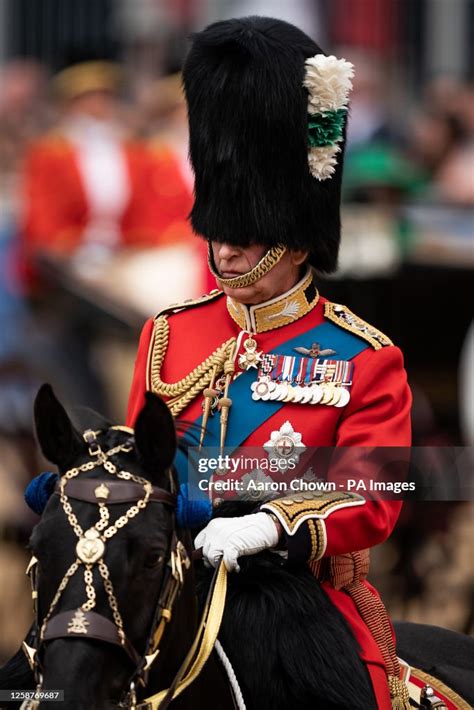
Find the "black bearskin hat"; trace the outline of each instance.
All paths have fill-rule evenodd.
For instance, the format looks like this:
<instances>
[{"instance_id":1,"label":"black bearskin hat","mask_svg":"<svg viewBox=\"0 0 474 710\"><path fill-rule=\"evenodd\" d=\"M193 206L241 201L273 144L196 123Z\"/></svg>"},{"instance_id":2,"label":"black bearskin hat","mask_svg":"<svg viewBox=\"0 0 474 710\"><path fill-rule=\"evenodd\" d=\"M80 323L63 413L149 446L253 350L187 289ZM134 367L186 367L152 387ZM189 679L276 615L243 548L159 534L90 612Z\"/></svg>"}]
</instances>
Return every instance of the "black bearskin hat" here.
<instances>
[{"instance_id":1,"label":"black bearskin hat","mask_svg":"<svg viewBox=\"0 0 474 710\"><path fill-rule=\"evenodd\" d=\"M282 243L289 248L310 250L310 263L319 271L329 273L336 269L340 235L340 199L345 130L344 125L334 172L328 179L316 179L308 168L308 91L303 86L306 58L324 54L317 44L299 29L281 20L262 17L248 17L215 23L195 35L183 71L184 87L188 105L190 136L190 155L195 175L195 200L191 215L193 230L207 239L244 246L256 243L271 247Z\"/></svg>"}]
</instances>

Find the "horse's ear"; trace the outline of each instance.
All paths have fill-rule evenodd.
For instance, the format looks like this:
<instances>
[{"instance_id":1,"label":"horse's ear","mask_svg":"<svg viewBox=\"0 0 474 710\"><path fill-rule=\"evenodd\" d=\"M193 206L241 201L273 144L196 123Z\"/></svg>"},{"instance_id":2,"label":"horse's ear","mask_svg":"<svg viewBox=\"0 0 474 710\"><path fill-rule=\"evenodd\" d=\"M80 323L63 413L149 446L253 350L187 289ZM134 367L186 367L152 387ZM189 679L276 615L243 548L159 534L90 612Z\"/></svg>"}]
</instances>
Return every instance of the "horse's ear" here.
<instances>
[{"instance_id":1,"label":"horse's ear","mask_svg":"<svg viewBox=\"0 0 474 710\"><path fill-rule=\"evenodd\" d=\"M48 460L56 464L60 469L68 466L73 460L85 447L84 442L80 434L74 427L64 408L56 397L51 386L44 383L39 390L34 403L34 415L37 438L43 453Z\"/></svg>"},{"instance_id":2,"label":"horse's ear","mask_svg":"<svg viewBox=\"0 0 474 710\"><path fill-rule=\"evenodd\" d=\"M135 443L147 472L153 479L162 475L173 463L177 447L176 433L173 418L166 404L156 395L150 392L145 392L145 405L139 414L135 424ZM158 484L157 480L152 480L153 483Z\"/></svg>"}]
</instances>

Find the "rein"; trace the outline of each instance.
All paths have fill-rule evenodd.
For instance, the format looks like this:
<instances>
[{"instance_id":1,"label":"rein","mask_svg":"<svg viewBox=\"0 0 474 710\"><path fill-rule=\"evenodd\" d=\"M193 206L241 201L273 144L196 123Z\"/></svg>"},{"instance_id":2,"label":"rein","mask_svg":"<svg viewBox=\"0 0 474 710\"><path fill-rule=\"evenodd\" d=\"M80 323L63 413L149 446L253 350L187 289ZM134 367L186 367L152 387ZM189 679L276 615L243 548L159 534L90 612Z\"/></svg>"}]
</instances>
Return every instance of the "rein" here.
<instances>
[{"instance_id":1,"label":"rein","mask_svg":"<svg viewBox=\"0 0 474 710\"><path fill-rule=\"evenodd\" d=\"M110 643L123 649L135 667L124 696L118 707L130 710L163 710L198 676L214 647L224 610L226 591L226 571L222 563L216 571L211 584L200 625L191 648L170 687L138 703L136 695L137 684L146 687L150 670L160 651L160 644L166 627L171 618L174 605L184 583L184 576L191 563L183 543L178 539L174 524L169 556L144 654L139 654L127 637L110 576L104 557L107 541L153 501L175 509L177 501L175 494L154 486L146 479L118 468L110 459L115 454L133 451L133 439L104 452L97 441L97 432L86 430L82 436L89 446L90 461L68 470L56 485L55 489L67 518L78 539L75 559L62 578L45 617L41 623L38 614L38 594L37 559L33 556L26 570L31 582L35 618L33 646L23 643L23 649L35 676L38 692L42 687L42 668L39 653L44 642L59 638L85 638ZM86 599L77 609L54 613L60 599L70 580L82 567ZM98 504L99 520L87 530L82 529L72 508L70 499ZM99 570L113 620L94 611L96 600L93 572L95 566ZM80 473L92 470L100 465L117 480L77 479ZM108 504L131 503L131 507L111 525ZM26 710L33 710L39 706L39 701L31 700L24 706Z\"/></svg>"}]
</instances>

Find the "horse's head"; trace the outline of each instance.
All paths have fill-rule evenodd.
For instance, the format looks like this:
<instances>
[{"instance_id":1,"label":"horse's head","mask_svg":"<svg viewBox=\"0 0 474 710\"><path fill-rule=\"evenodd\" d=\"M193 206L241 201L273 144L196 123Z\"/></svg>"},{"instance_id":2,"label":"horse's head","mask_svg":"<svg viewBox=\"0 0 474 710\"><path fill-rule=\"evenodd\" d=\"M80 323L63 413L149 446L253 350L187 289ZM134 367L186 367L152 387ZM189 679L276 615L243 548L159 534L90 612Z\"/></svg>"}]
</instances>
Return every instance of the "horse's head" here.
<instances>
[{"instance_id":1,"label":"horse's head","mask_svg":"<svg viewBox=\"0 0 474 710\"><path fill-rule=\"evenodd\" d=\"M45 456L58 466L61 477L31 538L32 553L38 560L36 581L38 632L36 670L42 677L43 689L65 689L67 708L113 708L124 696L132 680L139 681L164 628L170 607L182 581L181 565L188 557L175 533L175 482L171 467L176 452L176 436L172 418L165 404L154 395L148 394L133 431L120 426L82 432L76 429L50 387L46 385L39 391L35 404L35 420L38 439Z\"/></svg>"}]
</instances>

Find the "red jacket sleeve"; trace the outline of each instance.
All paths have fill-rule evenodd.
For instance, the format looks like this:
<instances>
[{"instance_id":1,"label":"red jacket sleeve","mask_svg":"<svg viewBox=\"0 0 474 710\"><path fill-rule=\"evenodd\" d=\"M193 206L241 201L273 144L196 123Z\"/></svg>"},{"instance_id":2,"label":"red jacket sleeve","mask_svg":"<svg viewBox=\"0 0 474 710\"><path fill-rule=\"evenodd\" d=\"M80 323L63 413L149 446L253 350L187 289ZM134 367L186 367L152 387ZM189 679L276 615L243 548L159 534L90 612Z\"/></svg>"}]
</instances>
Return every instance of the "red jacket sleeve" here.
<instances>
[{"instance_id":1,"label":"red jacket sleeve","mask_svg":"<svg viewBox=\"0 0 474 710\"><path fill-rule=\"evenodd\" d=\"M144 397L147 386L147 366L150 343L153 333L154 323L153 319L149 319L145 324L142 331L135 363L134 373L129 397L127 413L127 425L133 427L137 417L144 404Z\"/></svg>"},{"instance_id":2,"label":"red jacket sleeve","mask_svg":"<svg viewBox=\"0 0 474 710\"><path fill-rule=\"evenodd\" d=\"M387 347L376 351L366 350L354 360L355 370L351 399L342 417L337 434L337 447L360 447L361 466L367 466L366 450L376 447L405 447L399 452L402 462L407 460L411 437L410 413L411 396L400 350L395 347ZM347 500L323 513L323 502L320 495L314 500L314 515L311 515L311 504L306 500L304 504L306 508L305 520L292 530L287 513L287 544L290 558L309 559L316 557L337 555L368 548L381 543L390 535L400 512L401 502L384 500L360 502L356 497ZM284 508L278 509L279 501L274 501L264 507L275 513L283 521L279 514ZM366 477L372 475L370 470L352 470L353 478ZM300 515L295 505L294 520L302 520ZM357 453L350 453L349 460L357 462ZM337 478L337 471L331 470L331 479Z\"/></svg>"},{"instance_id":3,"label":"red jacket sleeve","mask_svg":"<svg viewBox=\"0 0 474 710\"><path fill-rule=\"evenodd\" d=\"M75 164L73 152L61 140L50 140L31 145L27 154L23 168L22 195L24 205L21 234L27 251L41 248L67 252L76 246L86 222L87 212L81 185Z\"/></svg>"}]
</instances>

